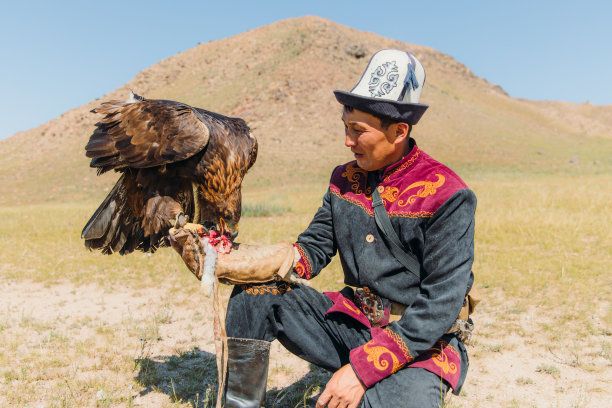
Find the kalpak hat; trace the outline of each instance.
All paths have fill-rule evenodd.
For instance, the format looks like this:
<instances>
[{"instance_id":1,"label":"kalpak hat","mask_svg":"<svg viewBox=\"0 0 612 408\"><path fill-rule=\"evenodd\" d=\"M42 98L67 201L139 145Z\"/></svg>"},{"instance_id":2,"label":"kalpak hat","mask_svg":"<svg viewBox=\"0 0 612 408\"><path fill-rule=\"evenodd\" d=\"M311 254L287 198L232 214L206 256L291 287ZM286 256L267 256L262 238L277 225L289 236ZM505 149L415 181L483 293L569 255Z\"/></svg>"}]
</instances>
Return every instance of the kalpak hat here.
<instances>
[{"instance_id":1,"label":"kalpak hat","mask_svg":"<svg viewBox=\"0 0 612 408\"><path fill-rule=\"evenodd\" d=\"M335 90L334 94L340 103L371 114L388 118L399 122L403 122L413 125L417 123L429 105L418 103L425 80L425 72L423 66L413 55L404 51L387 49L379 51L373 55L360 80L350 92Z\"/></svg>"}]
</instances>

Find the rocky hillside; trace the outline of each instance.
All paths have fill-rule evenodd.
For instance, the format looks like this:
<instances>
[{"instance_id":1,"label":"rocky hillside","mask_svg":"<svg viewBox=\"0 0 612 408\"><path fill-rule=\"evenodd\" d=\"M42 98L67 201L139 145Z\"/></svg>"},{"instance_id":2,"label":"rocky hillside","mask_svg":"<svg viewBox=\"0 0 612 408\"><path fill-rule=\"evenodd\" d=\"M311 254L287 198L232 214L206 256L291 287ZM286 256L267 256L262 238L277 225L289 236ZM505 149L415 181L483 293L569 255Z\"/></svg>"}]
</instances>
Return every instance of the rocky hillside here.
<instances>
[{"instance_id":1,"label":"rocky hillside","mask_svg":"<svg viewBox=\"0 0 612 408\"><path fill-rule=\"evenodd\" d=\"M117 177L113 174L97 177L89 166L83 149L97 119L89 110L104 100L128 98L129 89L148 98L173 99L231 116L240 116L248 122L260 143L259 159L246 180L246 189L277 183L282 185L325 182L335 164L352 159L344 145L339 105L333 96L332 89L350 89L358 79L373 52L383 48L399 48L412 51L422 62L428 72L421 102L430 104L430 108L412 134L427 151L468 177L495 175L546 173L608 173L612 168L612 106L579 105L560 102L537 102L510 98L500 87L474 75L469 69L449 56L430 48L401 42L360 31L315 16L285 20L226 39L202 44L164 60L141 72L130 82L97 100L72 110L41 126L0 141L0 206L100 198Z\"/></svg>"}]
</instances>

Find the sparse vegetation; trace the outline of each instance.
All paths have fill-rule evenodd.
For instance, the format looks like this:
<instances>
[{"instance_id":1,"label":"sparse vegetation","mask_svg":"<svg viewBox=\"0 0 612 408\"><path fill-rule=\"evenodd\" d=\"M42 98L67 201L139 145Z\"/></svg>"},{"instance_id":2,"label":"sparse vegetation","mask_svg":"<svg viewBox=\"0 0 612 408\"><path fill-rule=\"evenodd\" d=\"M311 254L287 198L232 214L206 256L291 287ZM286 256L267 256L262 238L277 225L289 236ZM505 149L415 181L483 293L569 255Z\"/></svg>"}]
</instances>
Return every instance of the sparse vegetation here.
<instances>
[{"instance_id":1,"label":"sparse vegetation","mask_svg":"<svg viewBox=\"0 0 612 408\"><path fill-rule=\"evenodd\" d=\"M558 376L560 372L558 368L556 366L548 364L541 364L537 367L536 372L539 372L543 373L556 377Z\"/></svg>"},{"instance_id":2,"label":"sparse vegetation","mask_svg":"<svg viewBox=\"0 0 612 408\"><path fill-rule=\"evenodd\" d=\"M534 382L531 378L527 377L520 377L516 379L516 383L519 385L529 385L534 383Z\"/></svg>"}]
</instances>

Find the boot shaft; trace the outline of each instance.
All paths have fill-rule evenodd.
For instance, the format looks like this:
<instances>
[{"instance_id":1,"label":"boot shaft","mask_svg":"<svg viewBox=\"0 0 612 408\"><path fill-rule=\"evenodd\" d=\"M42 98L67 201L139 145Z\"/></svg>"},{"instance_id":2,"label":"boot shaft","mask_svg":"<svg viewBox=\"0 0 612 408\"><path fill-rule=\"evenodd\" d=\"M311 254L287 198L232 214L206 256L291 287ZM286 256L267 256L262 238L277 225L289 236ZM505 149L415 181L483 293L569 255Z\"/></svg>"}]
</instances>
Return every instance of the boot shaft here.
<instances>
[{"instance_id":1,"label":"boot shaft","mask_svg":"<svg viewBox=\"0 0 612 408\"><path fill-rule=\"evenodd\" d=\"M228 370L227 385L225 395L225 408L259 408L265 404L265 395L268 373L270 342L262 340L235 338L228 338Z\"/></svg>"}]
</instances>

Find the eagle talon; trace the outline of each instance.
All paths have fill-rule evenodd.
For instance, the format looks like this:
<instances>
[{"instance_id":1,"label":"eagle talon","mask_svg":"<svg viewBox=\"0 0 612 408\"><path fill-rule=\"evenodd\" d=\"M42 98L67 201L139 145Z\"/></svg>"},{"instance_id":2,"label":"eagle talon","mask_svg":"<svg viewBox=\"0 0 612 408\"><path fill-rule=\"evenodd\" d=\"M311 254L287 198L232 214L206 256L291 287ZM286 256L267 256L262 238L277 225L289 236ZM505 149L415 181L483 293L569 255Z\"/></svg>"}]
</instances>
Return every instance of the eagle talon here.
<instances>
[{"instance_id":1,"label":"eagle talon","mask_svg":"<svg viewBox=\"0 0 612 408\"><path fill-rule=\"evenodd\" d=\"M176 216L174 222L174 227L175 229L182 228L187 222L187 217L181 210Z\"/></svg>"}]
</instances>

